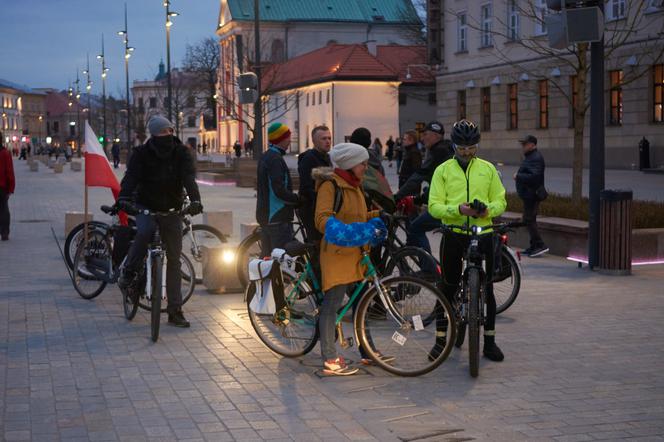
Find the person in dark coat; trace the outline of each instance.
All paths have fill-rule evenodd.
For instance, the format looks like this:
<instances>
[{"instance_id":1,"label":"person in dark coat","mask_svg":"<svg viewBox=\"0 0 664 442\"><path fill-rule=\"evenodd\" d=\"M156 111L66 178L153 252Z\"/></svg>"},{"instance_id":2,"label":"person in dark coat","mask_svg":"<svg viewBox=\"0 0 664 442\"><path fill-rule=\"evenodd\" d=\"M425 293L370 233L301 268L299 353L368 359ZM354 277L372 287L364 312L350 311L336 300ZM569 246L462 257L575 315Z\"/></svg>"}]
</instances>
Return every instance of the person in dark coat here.
<instances>
[{"instance_id":1,"label":"person in dark coat","mask_svg":"<svg viewBox=\"0 0 664 442\"><path fill-rule=\"evenodd\" d=\"M190 327L182 312L181 271L180 257L182 250L182 219L179 213L184 202L183 189L185 189L191 201L188 212L191 216L203 212L199 190L195 180L195 164L187 147L173 135L174 130L171 122L163 116L156 115L149 120L147 126L151 136L144 145L135 148L122 181L118 202L120 208L130 213L136 213L138 209L147 209L154 212L167 212L174 211L172 215L155 217L141 213L136 214L136 234L127 256L118 284L123 290L131 285L143 263L149 243L158 223L161 237L166 247L167 262L166 279L166 288L168 299L168 324L180 327Z\"/></svg>"},{"instance_id":2,"label":"person in dark coat","mask_svg":"<svg viewBox=\"0 0 664 442\"><path fill-rule=\"evenodd\" d=\"M409 130L411 131L406 131L403 137L402 152L402 158L400 162L400 167L398 170L398 184L400 188L407 182L411 175L421 168L422 158L421 153L417 147L417 136L415 131ZM420 193L418 188L416 193Z\"/></svg>"},{"instance_id":3,"label":"person in dark coat","mask_svg":"<svg viewBox=\"0 0 664 442\"><path fill-rule=\"evenodd\" d=\"M383 175L385 175L385 173L381 163L381 158L377 156L375 151L369 147L372 145L371 132L367 128L361 127L354 130L351 135L349 142L354 143L360 145L364 147L368 150L369 154L369 166L370 166L377 170Z\"/></svg>"},{"instance_id":4,"label":"person in dark coat","mask_svg":"<svg viewBox=\"0 0 664 442\"><path fill-rule=\"evenodd\" d=\"M292 224L294 215L294 209L299 203L299 196L293 192L289 169L283 157L291 142L291 130L284 124L276 122L268 127L268 134L269 148L260 158L257 168L257 194L256 219L261 228L262 256L269 256L274 248L284 248L287 243L293 239L294 235Z\"/></svg>"},{"instance_id":5,"label":"person in dark coat","mask_svg":"<svg viewBox=\"0 0 664 442\"><path fill-rule=\"evenodd\" d=\"M9 240L10 226L10 213L8 203L10 196L15 190L15 179L12 156L3 143L3 136L0 131L0 240L5 241Z\"/></svg>"},{"instance_id":6,"label":"person in dark coat","mask_svg":"<svg viewBox=\"0 0 664 442\"><path fill-rule=\"evenodd\" d=\"M114 142L111 149L112 156L113 160L114 168L118 168L120 161L120 147L118 143Z\"/></svg>"},{"instance_id":7,"label":"person in dark coat","mask_svg":"<svg viewBox=\"0 0 664 442\"><path fill-rule=\"evenodd\" d=\"M544 243L538 231L536 219L540 201L537 195L537 190L544 185L544 179L545 163L543 157L537 148L537 138L530 134L519 141L522 147L524 158L518 170L514 175L517 193L523 202L523 221L526 225L530 236L530 246L521 253L531 257L536 257L548 252L549 248Z\"/></svg>"},{"instance_id":8,"label":"person in dark coat","mask_svg":"<svg viewBox=\"0 0 664 442\"><path fill-rule=\"evenodd\" d=\"M315 182L312 176L312 170L321 167L333 167L329 155L332 144L332 134L327 126L322 125L314 127L311 134L314 147L299 155L298 160L298 170L300 179L299 186L299 194L302 204L299 210L299 215L304 226L308 242L319 242L322 237L321 233L315 228L314 215L316 203L316 197Z\"/></svg>"},{"instance_id":9,"label":"person in dark coat","mask_svg":"<svg viewBox=\"0 0 664 442\"><path fill-rule=\"evenodd\" d=\"M386 142L387 151L386 153L386 157L388 161L388 166L392 168L392 161L394 156L394 152L395 142L392 137L391 134Z\"/></svg>"},{"instance_id":10,"label":"person in dark coat","mask_svg":"<svg viewBox=\"0 0 664 442\"><path fill-rule=\"evenodd\" d=\"M422 141L427 152L424 160L420 168L414 172L399 190L395 196L395 200L399 201L409 196L418 197L423 182L430 183L436 168L453 156L454 152L449 141L443 139L444 129L443 124L433 120L425 128L422 135ZM432 217L426 210L418 216L410 223L407 234L407 245L417 246L431 253L431 247L425 233L440 227L440 221ZM422 203L426 203L428 199L428 193L421 197Z\"/></svg>"},{"instance_id":11,"label":"person in dark coat","mask_svg":"<svg viewBox=\"0 0 664 442\"><path fill-rule=\"evenodd\" d=\"M233 146L234 151L237 158L240 158L242 153L242 147L238 140L237 139Z\"/></svg>"}]
</instances>

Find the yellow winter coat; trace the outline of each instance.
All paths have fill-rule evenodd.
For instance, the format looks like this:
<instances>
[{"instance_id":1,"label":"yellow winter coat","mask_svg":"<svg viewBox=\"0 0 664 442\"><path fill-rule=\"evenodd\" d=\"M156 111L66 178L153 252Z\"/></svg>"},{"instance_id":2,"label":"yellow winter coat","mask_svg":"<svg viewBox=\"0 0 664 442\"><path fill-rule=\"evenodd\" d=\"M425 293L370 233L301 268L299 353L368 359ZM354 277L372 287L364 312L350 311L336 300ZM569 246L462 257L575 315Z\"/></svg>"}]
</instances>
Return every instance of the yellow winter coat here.
<instances>
[{"instance_id":1,"label":"yellow winter coat","mask_svg":"<svg viewBox=\"0 0 664 442\"><path fill-rule=\"evenodd\" d=\"M316 228L324 235L326 222L332 214L340 221L347 224L355 222L365 222L379 215L378 211L368 211L362 187L353 187L342 178L335 174L331 168L317 168L312 171L312 176L316 181L317 196L316 200L315 221ZM329 243L323 238L321 242L320 260L322 275L322 289L326 291L335 286L360 281L364 278L364 268L360 265L361 255L361 247L343 247ZM338 213L333 213L335 194L333 179L343 193L343 203Z\"/></svg>"}]
</instances>

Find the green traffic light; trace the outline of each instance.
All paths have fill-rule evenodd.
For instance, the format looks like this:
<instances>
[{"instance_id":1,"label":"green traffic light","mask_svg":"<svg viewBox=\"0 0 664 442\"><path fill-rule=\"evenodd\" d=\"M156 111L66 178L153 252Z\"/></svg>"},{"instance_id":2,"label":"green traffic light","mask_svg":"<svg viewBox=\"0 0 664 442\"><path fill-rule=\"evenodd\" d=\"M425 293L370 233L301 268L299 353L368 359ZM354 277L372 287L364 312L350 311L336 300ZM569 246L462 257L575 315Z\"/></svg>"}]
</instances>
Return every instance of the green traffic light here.
<instances>
[{"instance_id":1,"label":"green traffic light","mask_svg":"<svg viewBox=\"0 0 664 442\"><path fill-rule=\"evenodd\" d=\"M98 140L100 143L103 142L104 139L103 136L99 136L101 137L98 137Z\"/></svg>"}]
</instances>

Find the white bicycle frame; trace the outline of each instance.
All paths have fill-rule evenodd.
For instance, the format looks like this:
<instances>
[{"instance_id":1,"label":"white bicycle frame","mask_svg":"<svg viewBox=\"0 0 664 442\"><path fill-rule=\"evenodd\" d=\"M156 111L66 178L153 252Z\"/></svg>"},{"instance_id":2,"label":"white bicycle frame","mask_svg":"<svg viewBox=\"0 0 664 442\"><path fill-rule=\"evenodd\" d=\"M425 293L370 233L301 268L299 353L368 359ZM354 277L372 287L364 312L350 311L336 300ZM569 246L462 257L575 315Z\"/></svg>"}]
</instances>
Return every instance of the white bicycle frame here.
<instances>
[{"instance_id":1,"label":"white bicycle frame","mask_svg":"<svg viewBox=\"0 0 664 442\"><path fill-rule=\"evenodd\" d=\"M154 254L159 254L163 256L162 262L161 287L160 293L162 301L166 299L166 276L167 256L160 247L148 250L146 269L147 274L146 281L146 298L151 301L152 289L152 258Z\"/></svg>"}]
</instances>

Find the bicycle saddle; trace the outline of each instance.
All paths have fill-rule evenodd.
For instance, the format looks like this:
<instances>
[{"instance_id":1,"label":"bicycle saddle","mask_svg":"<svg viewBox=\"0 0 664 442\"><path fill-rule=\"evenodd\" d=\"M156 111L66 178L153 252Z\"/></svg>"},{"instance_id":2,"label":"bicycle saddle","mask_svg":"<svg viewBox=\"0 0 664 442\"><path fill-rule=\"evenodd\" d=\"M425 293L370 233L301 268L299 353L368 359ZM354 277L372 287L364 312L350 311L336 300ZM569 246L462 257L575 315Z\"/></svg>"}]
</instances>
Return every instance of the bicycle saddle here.
<instances>
[{"instance_id":1,"label":"bicycle saddle","mask_svg":"<svg viewBox=\"0 0 664 442\"><path fill-rule=\"evenodd\" d=\"M102 212L106 213L107 214L113 215L117 214L118 210L116 206L114 206L102 205L100 208Z\"/></svg>"},{"instance_id":2,"label":"bicycle saddle","mask_svg":"<svg viewBox=\"0 0 664 442\"><path fill-rule=\"evenodd\" d=\"M287 243L284 248L286 252L289 256L295 257L304 255L305 253L314 251L316 249L317 245L313 243L304 243L294 240Z\"/></svg>"}]
</instances>

